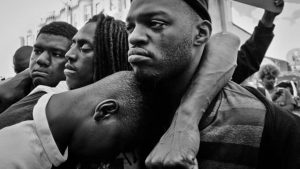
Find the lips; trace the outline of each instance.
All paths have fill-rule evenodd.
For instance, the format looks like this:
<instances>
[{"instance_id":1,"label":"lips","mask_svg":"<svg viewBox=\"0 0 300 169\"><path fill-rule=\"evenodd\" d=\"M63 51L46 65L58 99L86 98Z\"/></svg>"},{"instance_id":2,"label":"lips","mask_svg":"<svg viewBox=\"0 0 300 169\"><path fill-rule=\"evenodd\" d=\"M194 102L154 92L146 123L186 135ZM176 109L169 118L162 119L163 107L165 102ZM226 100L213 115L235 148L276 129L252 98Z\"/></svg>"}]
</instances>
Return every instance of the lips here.
<instances>
[{"instance_id":1,"label":"lips","mask_svg":"<svg viewBox=\"0 0 300 169\"><path fill-rule=\"evenodd\" d=\"M149 52L148 52L145 50L141 48L131 48L128 52L128 62L133 64L136 63L140 63L148 61L151 59Z\"/></svg>"},{"instance_id":2,"label":"lips","mask_svg":"<svg viewBox=\"0 0 300 169\"><path fill-rule=\"evenodd\" d=\"M67 76L71 76L75 74L76 74L76 68L70 64L68 63L66 64L65 65L64 74Z\"/></svg>"},{"instance_id":3,"label":"lips","mask_svg":"<svg viewBox=\"0 0 300 169\"><path fill-rule=\"evenodd\" d=\"M36 77L45 77L49 74L44 71L38 70L33 70L31 74L31 75L33 78Z\"/></svg>"}]
</instances>

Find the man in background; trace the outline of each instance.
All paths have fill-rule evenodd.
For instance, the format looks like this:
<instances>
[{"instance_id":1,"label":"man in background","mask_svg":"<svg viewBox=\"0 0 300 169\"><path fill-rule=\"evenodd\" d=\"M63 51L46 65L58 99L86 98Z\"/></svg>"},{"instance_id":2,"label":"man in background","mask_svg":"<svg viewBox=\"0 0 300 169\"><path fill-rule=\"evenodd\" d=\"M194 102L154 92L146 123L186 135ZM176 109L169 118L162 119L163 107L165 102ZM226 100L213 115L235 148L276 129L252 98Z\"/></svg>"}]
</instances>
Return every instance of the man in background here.
<instances>
[{"instance_id":1,"label":"man in background","mask_svg":"<svg viewBox=\"0 0 300 169\"><path fill-rule=\"evenodd\" d=\"M31 46L23 46L18 49L17 50L15 53L13 57L13 61L14 69L15 73L19 73L23 71L24 70L29 67L29 65L31 53L33 49L33 47Z\"/></svg>"}]
</instances>

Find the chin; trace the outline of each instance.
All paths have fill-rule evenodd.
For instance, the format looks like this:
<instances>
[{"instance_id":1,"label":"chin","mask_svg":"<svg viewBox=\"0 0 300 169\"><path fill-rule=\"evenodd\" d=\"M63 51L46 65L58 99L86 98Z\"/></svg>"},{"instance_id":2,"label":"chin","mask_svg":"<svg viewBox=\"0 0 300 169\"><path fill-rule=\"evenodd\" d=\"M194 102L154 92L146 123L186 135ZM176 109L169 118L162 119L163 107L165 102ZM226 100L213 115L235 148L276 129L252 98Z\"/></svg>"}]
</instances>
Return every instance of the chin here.
<instances>
[{"instance_id":1,"label":"chin","mask_svg":"<svg viewBox=\"0 0 300 169\"><path fill-rule=\"evenodd\" d=\"M74 82L74 80L67 78L66 81L67 85L69 89L74 89L79 88L76 86L79 86L75 83L77 82Z\"/></svg>"},{"instance_id":2,"label":"chin","mask_svg":"<svg viewBox=\"0 0 300 169\"><path fill-rule=\"evenodd\" d=\"M43 85L52 87L50 82L45 79L40 77L37 77L33 79L33 82L34 86Z\"/></svg>"}]
</instances>

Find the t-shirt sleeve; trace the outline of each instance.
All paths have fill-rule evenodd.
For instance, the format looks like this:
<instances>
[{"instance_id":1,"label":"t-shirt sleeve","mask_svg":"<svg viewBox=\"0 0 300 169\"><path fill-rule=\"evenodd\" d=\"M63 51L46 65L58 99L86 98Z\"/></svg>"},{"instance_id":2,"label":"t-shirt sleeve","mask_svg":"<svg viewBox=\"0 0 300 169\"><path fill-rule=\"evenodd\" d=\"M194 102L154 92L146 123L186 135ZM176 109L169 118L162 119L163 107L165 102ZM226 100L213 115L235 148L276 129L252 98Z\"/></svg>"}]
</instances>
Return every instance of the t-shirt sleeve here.
<instances>
[{"instance_id":1,"label":"t-shirt sleeve","mask_svg":"<svg viewBox=\"0 0 300 169\"><path fill-rule=\"evenodd\" d=\"M19 101L12 105L2 113L0 115L0 129L4 128L5 127L10 126L23 121L29 120L33 120L32 113L34 105L36 104L40 97L41 97L46 93L42 91L32 94L25 97Z\"/></svg>"},{"instance_id":2,"label":"t-shirt sleeve","mask_svg":"<svg viewBox=\"0 0 300 169\"><path fill-rule=\"evenodd\" d=\"M53 93L48 93L40 98L38 102L34 107L33 112L33 118L36 125L37 134L46 152L49 159L54 166L58 166L62 163L67 160L68 155L68 151L67 148L63 156L60 152L60 151L57 146L52 134L47 120L46 111L46 107Z\"/></svg>"}]
</instances>

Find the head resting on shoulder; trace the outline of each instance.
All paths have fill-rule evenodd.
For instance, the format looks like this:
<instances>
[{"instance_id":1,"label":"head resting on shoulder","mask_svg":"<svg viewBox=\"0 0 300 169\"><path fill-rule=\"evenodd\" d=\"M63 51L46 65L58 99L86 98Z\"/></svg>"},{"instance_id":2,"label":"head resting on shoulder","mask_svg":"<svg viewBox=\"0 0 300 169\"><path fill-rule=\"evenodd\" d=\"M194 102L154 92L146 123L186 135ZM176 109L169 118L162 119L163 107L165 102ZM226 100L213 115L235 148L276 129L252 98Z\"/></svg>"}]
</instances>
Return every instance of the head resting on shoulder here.
<instances>
[{"instance_id":1,"label":"head resting on shoulder","mask_svg":"<svg viewBox=\"0 0 300 169\"><path fill-rule=\"evenodd\" d=\"M73 91L82 93L81 98L88 98L74 104L81 104L77 107L83 107L81 113L85 111L84 120L76 128L71 139L71 142L69 146L69 152L74 156L82 160L97 160L108 161L112 159L121 152L125 152L132 149L139 141L141 135L147 126L147 122L145 121L147 114L149 115L150 94L140 88L139 84L131 71L123 71L104 78L93 84Z\"/></svg>"}]
</instances>

